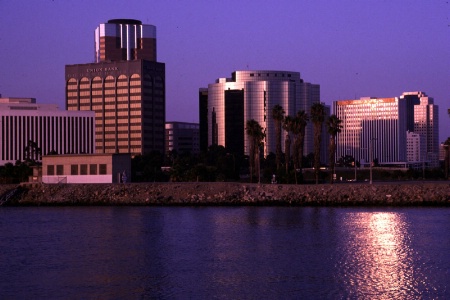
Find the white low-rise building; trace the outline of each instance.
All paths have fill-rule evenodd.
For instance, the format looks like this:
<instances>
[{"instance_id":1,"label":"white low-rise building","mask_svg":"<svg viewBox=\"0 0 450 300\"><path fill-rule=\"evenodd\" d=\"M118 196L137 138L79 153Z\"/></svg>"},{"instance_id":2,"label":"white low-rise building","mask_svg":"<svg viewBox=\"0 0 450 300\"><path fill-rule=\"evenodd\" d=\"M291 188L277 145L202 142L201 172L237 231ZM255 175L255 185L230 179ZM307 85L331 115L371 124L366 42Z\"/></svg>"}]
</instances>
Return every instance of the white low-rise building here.
<instances>
[{"instance_id":1,"label":"white low-rise building","mask_svg":"<svg viewBox=\"0 0 450 300\"><path fill-rule=\"evenodd\" d=\"M122 183L131 181L131 154L75 154L73 155L47 155L42 157L42 182L49 184L69 184L73 183L77 184L92 183Z\"/></svg>"}]
</instances>

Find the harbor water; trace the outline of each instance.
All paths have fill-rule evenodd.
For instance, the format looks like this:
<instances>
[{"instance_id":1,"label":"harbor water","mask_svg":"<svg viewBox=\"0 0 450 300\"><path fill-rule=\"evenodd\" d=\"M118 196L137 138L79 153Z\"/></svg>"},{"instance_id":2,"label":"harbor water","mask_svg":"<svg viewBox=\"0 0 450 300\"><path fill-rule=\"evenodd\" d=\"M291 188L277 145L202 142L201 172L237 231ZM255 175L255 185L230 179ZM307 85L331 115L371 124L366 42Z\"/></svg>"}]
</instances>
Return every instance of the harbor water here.
<instances>
[{"instance_id":1,"label":"harbor water","mask_svg":"<svg viewBox=\"0 0 450 300\"><path fill-rule=\"evenodd\" d=\"M190 299L450 299L450 208L418 207L375 208L365 207L238 207L0 207L0 299L45 299L53 298L76 299L123 299L127 298Z\"/></svg>"}]
</instances>

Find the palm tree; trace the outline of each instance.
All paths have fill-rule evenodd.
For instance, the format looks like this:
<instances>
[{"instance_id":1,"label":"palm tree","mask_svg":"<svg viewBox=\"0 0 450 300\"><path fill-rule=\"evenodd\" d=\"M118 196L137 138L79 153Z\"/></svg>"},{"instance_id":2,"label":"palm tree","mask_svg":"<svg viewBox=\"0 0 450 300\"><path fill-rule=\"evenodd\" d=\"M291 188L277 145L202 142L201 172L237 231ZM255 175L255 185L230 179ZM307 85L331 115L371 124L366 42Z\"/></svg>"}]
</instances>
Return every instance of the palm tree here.
<instances>
[{"instance_id":1,"label":"palm tree","mask_svg":"<svg viewBox=\"0 0 450 300\"><path fill-rule=\"evenodd\" d=\"M293 120L292 119L290 116L286 116L284 119L283 124L283 128L286 132L285 145L285 156L286 172L287 177L289 173L289 171L290 153L291 147L290 132L292 131L291 128Z\"/></svg>"},{"instance_id":2,"label":"palm tree","mask_svg":"<svg viewBox=\"0 0 450 300\"><path fill-rule=\"evenodd\" d=\"M282 153L281 143L282 123L284 119L284 116L285 112L281 106L277 104L272 109L272 117L275 123L276 143L276 160L277 170L280 170Z\"/></svg>"},{"instance_id":3,"label":"palm tree","mask_svg":"<svg viewBox=\"0 0 450 300\"><path fill-rule=\"evenodd\" d=\"M295 143L295 152L297 164L297 166L301 175L301 183L303 180L302 172L303 162L303 153L306 127L309 120L309 116L307 114L304 110L301 110L296 113L295 121L297 136Z\"/></svg>"},{"instance_id":4,"label":"palm tree","mask_svg":"<svg viewBox=\"0 0 450 300\"><path fill-rule=\"evenodd\" d=\"M335 172L335 166L336 144L336 138L337 134L341 132L342 124L341 126L342 120L338 118L335 114L333 114L326 120L327 130L330 135L329 153L330 169L330 182L332 185L333 181L333 175Z\"/></svg>"},{"instance_id":5,"label":"palm tree","mask_svg":"<svg viewBox=\"0 0 450 300\"><path fill-rule=\"evenodd\" d=\"M265 135L261 126L256 120L252 119L247 121L246 126L246 134L248 135L250 143L250 171L251 181L253 174L253 170L255 170L257 175L259 172L259 158L260 154L259 150L262 142L265 136ZM256 171L255 169L256 165Z\"/></svg>"},{"instance_id":6,"label":"palm tree","mask_svg":"<svg viewBox=\"0 0 450 300\"><path fill-rule=\"evenodd\" d=\"M449 136L445 142L444 141L445 159L445 179L448 179L449 174L450 162L450 138Z\"/></svg>"},{"instance_id":7,"label":"palm tree","mask_svg":"<svg viewBox=\"0 0 450 300\"><path fill-rule=\"evenodd\" d=\"M321 137L322 131L322 125L325 119L325 106L321 103L314 103L311 107L311 120L314 125L314 164L316 184L319 182L320 156Z\"/></svg>"}]
</instances>

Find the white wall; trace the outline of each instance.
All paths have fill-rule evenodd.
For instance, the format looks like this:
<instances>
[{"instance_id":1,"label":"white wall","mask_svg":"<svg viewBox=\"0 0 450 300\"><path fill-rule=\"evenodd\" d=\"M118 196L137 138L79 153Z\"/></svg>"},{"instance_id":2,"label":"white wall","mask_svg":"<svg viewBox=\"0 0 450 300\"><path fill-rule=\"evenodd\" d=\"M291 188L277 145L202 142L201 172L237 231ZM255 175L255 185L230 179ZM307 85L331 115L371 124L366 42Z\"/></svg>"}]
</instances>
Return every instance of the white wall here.
<instances>
[{"instance_id":1,"label":"white wall","mask_svg":"<svg viewBox=\"0 0 450 300\"><path fill-rule=\"evenodd\" d=\"M79 183L77 184L86 183L112 183L112 175L70 175L66 176L43 176L42 178L42 182L45 183L49 184L66 183L70 184L71 183Z\"/></svg>"}]
</instances>

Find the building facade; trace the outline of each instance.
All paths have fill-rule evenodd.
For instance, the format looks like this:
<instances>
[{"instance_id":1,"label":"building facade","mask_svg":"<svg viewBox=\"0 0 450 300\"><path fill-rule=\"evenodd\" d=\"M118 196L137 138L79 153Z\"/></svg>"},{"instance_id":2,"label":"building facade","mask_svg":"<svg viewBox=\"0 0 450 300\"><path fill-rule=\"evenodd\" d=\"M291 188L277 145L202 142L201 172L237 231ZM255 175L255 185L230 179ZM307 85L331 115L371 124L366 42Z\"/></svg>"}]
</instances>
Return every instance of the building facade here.
<instances>
[{"instance_id":1,"label":"building facade","mask_svg":"<svg viewBox=\"0 0 450 300\"><path fill-rule=\"evenodd\" d=\"M75 155L47 155L42 157L42 182L49 184L74 183L78 184L85 183L125 183L131 181L131 158L130 154L95 154L85 155L81 154Z\"/></svg>"},{"instance_id":2,"label":"building facade","mask_svg":"<svg viewBox=\"0 0 450 300\"><path fill-rule=\"evenodd\" d=\"M369 162L372 153L372 158L380 163L397 163L406 161L406 102L398 98L378 98L364 97L358 100L345 100L335 101L333 109L338 118L342 120L342 127L341 131L337 136L337 151L336 155L337 159L346 155L350 155L363 164Z\"/></svg>"},{"instance_id":3,"label":"building facade","mask_svg":"<svg viewBox=\"0 0 450 300\"><path fill-rule=\"evenodd\" d=\"M0 166L9 163L14 163L18 160L22 161L26 159L27 155L25 149L28 145L30 141L34 143L40 148L43 155L50 153L64 154L69 153L93 153L95 148L95 123L94 119L95 115L93 111L67 111L59 110L58 105L46 104L37 104L35 98L0 98ZM32 157L33 159L40 160L40 157Z\"/></svg>"},{"instance_id":4,"label":"building facade","mask_svg":"<svg viewBox=\"0 0 450 300\"><path fill-rule=\"evenodd\" d=\"M363 164L370 162L371 154L373 159L384 165L392 165L410 162L423 162L428 167L434 167L438 165L438 107L433 104L433 100L421 92L403 93L400 97L386 98L363 97L357 100L344 100L334 101L333 105L334 113L342 120L343 129L337 136L337 158L350 154Z\"/></svg>"},{"instance_id":5,"label":"building facade","mask_svg":"<svg viewBox=\"0 0 450 300\"><path fill-rule=\"evenodd\" d=\"M200 127L198 123L174 122L167 122L165 126L166 130L166 135L165 133L166 141L166 152L172 151L176 151L179 153L187 153L198 154L200 151Z\"/></svg>"},{"instance_id":6,"label":"building facade","mask_svg":"<svg viewBox=\"0 0 450 300\"><path fill-rule=\"evenodd\" d=\"M200 125L202 147L213 145L221 145L231 152L241 154L248 154L250 145L245 132L246 122L251 119L256 120L262 127L266 135L264 142L264 154L275 153L276 143L276 137L274 121L272 117L272 108L278 104L284 109L287 115L294 116L300 110L304 110L309 114L311 104L320 102L320 85L303 82L299 72L256 70L252 71L233 71L231 78L218 78L215 83L209 84L207 89L202 87L199 91ZM313 124L308 124L306 131L304 154L313 152ZM284 152L284 144L285 134L282 134L282 147Z\"/></svg>"},{"instance_id":7,"label":"building facade","mask_svg":"<svg viewBox=\"0 0 450 300\"><path fill-rule=\"evenodd\" d=\"M143 59L151 61L157 61L156 42L156 27L152 25L144 25L140 20L126 19L113 19L105 23L99 25L95 31L95 62L129 60Z\"/></svg>"},{"instance_id":8,"label":"building facade","mask_svg":"<svg viewBox=\"0 0 450 300\"><path fill-rule=\"evenodd\" d=\"M165 142L164 138L165 124L165 64L156 61L156 29L151 25L143 25L137 20L118 19L99 26L96 30L96 63L69 65L65 66L66 92L66 110L93 110L95 114L96 131L95 148L95 153L129 153L133 155L144 154L153 151L164 152Z\"/></svg>"},{"instance_id":9,"label":"building facade","mask_svg":"<svg viewBox=\"0 0 450 300\"><path fill-rule=\"evenodd\" d=\"M410 162L425 162L427 157L422 155L426 155L426 145L424 139L420 137L422 136L420 134L408 131L407 132L407 161Z\"/></svg>"},{"instance_id":10,"label":"building facade","mask_svg":"<svg viewBox=\"0 0 450 300\"><path fill-rule=\"evenodd\" d=\"M420 92L405 92L399 97L402 99L408 99L412 102L413 118L413 129L414 133L419 134L426 146L421 148L421 153L422 161L425 161L429 167L439 167L439 121L438 106L434 104L434 99L419 91Z\"/></svg>"}]
</instances>

